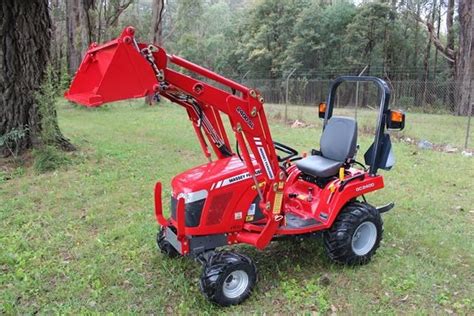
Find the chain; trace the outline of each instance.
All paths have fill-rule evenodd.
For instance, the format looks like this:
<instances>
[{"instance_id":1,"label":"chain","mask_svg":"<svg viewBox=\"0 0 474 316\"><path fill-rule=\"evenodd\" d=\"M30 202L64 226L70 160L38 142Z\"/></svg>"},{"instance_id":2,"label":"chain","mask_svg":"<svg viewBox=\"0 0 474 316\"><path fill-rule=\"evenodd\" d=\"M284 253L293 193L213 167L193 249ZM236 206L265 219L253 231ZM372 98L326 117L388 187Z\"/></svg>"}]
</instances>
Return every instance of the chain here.
<instances>
[{"instance_id":1,"label":"chain","mask_svg":"<svg viewBox=\"0 0 474 316\"><path fill-rule=\"evenodd\" d=\"M149 45L148 47L141 50L141 52L145 57L152 67L154 71L156 77L159 82L165 81L164 80L164 75L163 71L159 70L159 69L156 64L155 59L153 55L153 52L157 52L158 48L152 45Z\"/></svg>"}]
</instances>

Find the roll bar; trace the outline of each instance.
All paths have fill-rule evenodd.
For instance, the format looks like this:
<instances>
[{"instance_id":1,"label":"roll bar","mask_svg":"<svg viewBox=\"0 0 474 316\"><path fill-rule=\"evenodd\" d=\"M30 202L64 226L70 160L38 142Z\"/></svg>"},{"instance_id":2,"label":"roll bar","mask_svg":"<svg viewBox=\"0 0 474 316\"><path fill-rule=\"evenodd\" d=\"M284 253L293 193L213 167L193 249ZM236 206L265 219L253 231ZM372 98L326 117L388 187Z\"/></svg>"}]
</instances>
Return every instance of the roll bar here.
<instances>
[{"instance_id":1,"label":"roll bar","mask_svg":"<svg viewBox=\"0 0 474 316\"><path fill-rule=\"evenodd\" d=\"M335 79L330 86L330 90L327 101L327 107L324 119L323 129L326 127L328 120L332 117L337 88L344 82L371 82L377 85L379 89L380 95L378 122L377 122L375 138L372 147L373 153L369 162L370 167L369 174L374 175L376 174L378 169L381 165L381 153L383 142L386 138L384 137L385 129L391 94L390 89L385 81L379 78L370 76L342 76ZM390 148L386 149L390 151Z\"/></svg>"}]
</instances>

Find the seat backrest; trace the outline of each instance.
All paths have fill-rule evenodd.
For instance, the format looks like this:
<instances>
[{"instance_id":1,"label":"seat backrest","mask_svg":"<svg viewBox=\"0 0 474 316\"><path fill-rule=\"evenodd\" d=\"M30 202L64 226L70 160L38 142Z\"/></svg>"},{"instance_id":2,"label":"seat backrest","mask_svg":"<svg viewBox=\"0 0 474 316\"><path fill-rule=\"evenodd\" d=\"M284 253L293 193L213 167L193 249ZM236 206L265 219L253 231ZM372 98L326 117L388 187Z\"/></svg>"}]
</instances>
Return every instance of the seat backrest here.
<instances>
[{"instance_id":1,"label":"seat backrest","mask_svg":"<svg viewBox=\"0 0 474 316\"><path fill-rule=\"evenodd\" d=\"M353 158L356 152L357 146L357 123L353 118L332 116L329 120L321 136L320 143L320 149L323 157L333 160L343 162L349 158Z\"/></svg>"}]
</instances>

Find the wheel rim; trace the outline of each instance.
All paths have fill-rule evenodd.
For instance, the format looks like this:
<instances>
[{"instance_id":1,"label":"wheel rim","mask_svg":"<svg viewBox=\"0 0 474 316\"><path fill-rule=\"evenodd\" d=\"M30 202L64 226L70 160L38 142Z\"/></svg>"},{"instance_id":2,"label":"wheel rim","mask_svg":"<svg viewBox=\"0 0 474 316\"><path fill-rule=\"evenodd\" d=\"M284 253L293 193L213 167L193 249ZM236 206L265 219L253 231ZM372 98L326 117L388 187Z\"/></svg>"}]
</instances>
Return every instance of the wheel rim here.
<instances>
[{"instance_id":1,"label":"wheel rim","mask_svg":"<svg viewBox=\"0 0 474 316\"><path fill-rule=\"evenodd\" d=\"M223 292L226 297L231 298L236 298L243 294L247 288L249 283L249 279L248 275L245 271L241 270L237 270L230 273L225 280L223 286Z\"/></svg>"},{"instance_id":2,"label":"wheel rim","mask_svg":"<svg viewBox=\"0 0 474 316\"><path fill-rule=\"evenodd\" d=\"M352 249L355 254L361 256L365 255L370 252L375 244L377 237L377 229L374 223L367 221L360 224L355 231L352 237Z\"/></svg>"}]
</instances>

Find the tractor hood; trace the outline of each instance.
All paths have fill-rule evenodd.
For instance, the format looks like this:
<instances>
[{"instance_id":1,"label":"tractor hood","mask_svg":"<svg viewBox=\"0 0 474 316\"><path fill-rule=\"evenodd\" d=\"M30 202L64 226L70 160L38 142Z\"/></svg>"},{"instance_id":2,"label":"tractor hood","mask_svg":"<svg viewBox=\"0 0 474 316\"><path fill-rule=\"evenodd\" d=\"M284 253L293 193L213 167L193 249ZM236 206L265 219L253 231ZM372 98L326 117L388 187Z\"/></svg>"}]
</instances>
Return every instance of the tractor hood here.
<instances>
[{"instance_id":1,"label":"tractor hood","mask_svg":"<svg viewBox=\"0 0 474 316\"><path fill-rule=\"evenodd\" d=\"M153 88L157 85L157 80L150 64L140 52L147 45L137 43L134 38L135 31L133 27L127 27L118 38L99 46L95 43L91 44L81 64L76 73L69 89L65 94L65 98L73 102L89 107L96 107L106 103L115 101L142 97L154 93ZM161 48L157 52L153 54L157 63L166 64L166 53Z\"/></svg>"},{"instance_id":2,"label":"tractor hood","mask_svg":"<svg viewBox=\"0 0 474 316\"><path fill-rule=\"evenodd\" d=\"M236 183L246 180L250 180L251 178L244 163L236 156L221 159L195 167L175 176L172 180L172 186L173 190L172 194L175 198L179 194L189 194L201 191L202 190L213 190L231 186ZM258 178L261 173L254 159L257 176Z\"/></svg>"}]
</instances>

